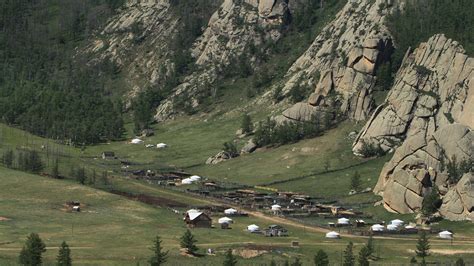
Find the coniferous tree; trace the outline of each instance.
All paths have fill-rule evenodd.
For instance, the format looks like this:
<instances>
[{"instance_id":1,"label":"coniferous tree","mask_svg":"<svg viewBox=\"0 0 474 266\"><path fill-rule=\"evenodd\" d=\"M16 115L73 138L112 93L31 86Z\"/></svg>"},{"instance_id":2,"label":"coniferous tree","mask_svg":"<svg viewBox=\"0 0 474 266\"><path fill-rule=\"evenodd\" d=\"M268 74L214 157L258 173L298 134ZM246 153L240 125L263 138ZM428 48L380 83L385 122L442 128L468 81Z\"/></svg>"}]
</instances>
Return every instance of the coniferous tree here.
<instances>
[{"instance_id":1,"label":"coniferous tree","mask_svg":"<svg viewBox=\"0 0 474 266\"><path fill-rule=\"evenodd\" d=\"M251 133L253 130L253 126L251 118L249 114L244 114L242 118L242 122L241 126L242 130L242 133L246 134L247 133Z\"/></svg>"},{"instance_id":2,"label":"coniferous tree","mask_svg":"<svg viewBox=\"0 0 474 266\"><path fill-rule=\"evenodd\" d=\"M277 265L274 259L272 258L271 262L270 260L270 265L268 266L276 266Z\"/></svg>"},{"instance_id":3,"label":"coniferous tree","mask_svg":"<svg viewBox=\"0 0 474 266\"><path fill-rule=\"evenodd\" d=\"M58 178L60 177L59 170L59 163L58 159L54 159L56 160L54 161L52 170L51 175L52 177L57 179Z\"/></svg>"},{"instance_id":4,"label":"coniferous tree","mask_svg":"<svg viewBox=\"0 0 474 266\"><path fill-rule=\"evenodd\" d=\"M76 180L82 185L84 185L87 178L85 173L85 169L84 167L80 167L79 170L78 168L75 174L76 176Z\"/></svg>"},{"instance_id":5,"label":"coniferous tree","mask_svg":"<svg viewBox=\"0 0 474 266\"><path fill-rule=\"evenodd\" d=\"M38 266L42 264L42 255L46 250L46 246L39 236L39 235L35 233L31 233L27 238L27 240L20 253L19 260L20 264L25 265Z\"/></svg>"},{"instance_id":6,"label":"coniferous tree","mask_svg":"<svg viewBox=\"0 0 474 266\"><path fill-rule=\"evenodd\" d=\"M14 154L12 150L9 150L5 152L2 159L4 165L8 168L12 168L13 166L14 158Z\"/></svg>"},{"instance_id":7,"label":"coniferous tree","mask_svg":"<svg viewBox=\"0 0 474 266\"><path fill-rule=\"evenodd\" d=\"M357 171L351 176L351 180L350 187L351 189L356 191L360 190L361 183L361 179L360 175L358 171Z\"/></svg>"},{"instance_id":8,"label":"coniferous tree","mask_svg":"<svg viewBox=\"0 0 474 266\"><path fill-rule=\"evenodd\" d=\"M464 258L458 258L455 263L455 266L464 266L466 265L463 259Z\"/></svg>"},{"instance_id":9,"label":"coniferous tree","mask_svg":"<svg viewBox=\"0 0 474 266\"><path fill-rule=\"evenodd\" d=\"M370 252L368 247L366 246L365 246L359 251L358 260L358 265L363 266L369 266L369 262Z\"/></svg>"},{"instance_id":10,"label":"coniferous tree","mask_svg":"<svg viewBox=\"0 0 474 266\"><path fill-rule=\"evenodd\" d=\"M343 266L354 266L355 264L355 258L353 252L353 243L351 242L349 242L344 252L344 255Z\"/></svg>"},{"instance_id":11,"label":"coniferous tree","mask_svg":"<svg viewBox=\"0 0 474 266\"><path fill-rule=\"evenodd\" d=\"M197 252L198 251L198 247L195 244L197 241L194 237L189 229L188 229L181 238L181 242L180 243L181 247L186 249L189 254L193 254Z\"/></svg>"},{"instance_id":12,"label":"coniferous tree","mask_svg":"<svg viewBox=\"0 0 474 266\"><path fill-rule=\"evenodd\" d=\"M375 250L373 239L372 235L371 235L368 240L367 244L366 245L368 253L369 258L370 257L374 254Z\"/></svg>"},{"instance_id":13,"label":"coniferous tree","mask_svg":"<svg viewBox=\"0 0 474 266\"><path fill-rule=\"evenodd\" d=\"M149 261L151 266L159 266L164 264L165 263L166 263L168 256L168 251L163 251L163 249L161 245L162 243L162 241L159 236L156 236L155 240L153 242L153 247L150 249L153 251L153 255L150 259Z\"/></svg>"},{"instance_id":14,"label":"coniferous tree","mask_svg":"<svg viewBox=\"0 0 474 266\"><path fill-rule=\"evenodd\" d=\"M425 215L430 215L436 212L441 205L442 202L440 196L439 197L439 192L436 185L435 184L432 188L430 193L423 198L422 205L422 213Z\"/></svg>"},{"instance_id":15,"label":"coniferous tree","mask_svg":"<svg viewBox=\"0 0 474 266\"><path fill-rule=\"evenodd\" d=\"M237 265L237 258L232 254L232 250L230 249L228 249L225 254L225 260L224 258L223 266L233 266Z\"/></svg>"},{"instance_id":16,"label":"coniferous tree","mask_svg":"<svg viewBox=\"0 0 474 266\"><path fill-rule=\"evenodd\" d=\"M60 266L72 266L71 251L69 247L65 241L63 241L59 250L57 258L57 265Z\"/></svg>"},{"instance_id":17,"label":"coniferous tree","mask_svg":"<svg viewBox=\"0 0 474 266\"><path fill-rule=\"evenodd\" d=\"M28 156L27 163L28 161L28 166L27 166L30 171L34 173L39 173L42 169L43 171L44 166L39 155L37 151L33 150L34 151L30 151Z\"/></svg>"},{"instance_id":18,"label":"coniferous tree","mask_svg":"<svg viewBox=\"0 0 474 266\"><path fill-rule=\"evenodd\" d=\"M417 256L422 258L422 264L424 265L426 264L425 259L429 254L430 247L429 240L425 231L422 231L419 237L416 248L416 252Z\"/></svg>"},{"instance_id":19,"label":"coniferous tree","mask_svg":"<svg viewBox=\"0 0 474 266\"><path fill-rule=\"evenodd\" d=\"M317 253L314 257L314 265L317 266L328 266L329 264L329 259L327 254L321 249L319 249Z\"/></svg>"}]
</instances>

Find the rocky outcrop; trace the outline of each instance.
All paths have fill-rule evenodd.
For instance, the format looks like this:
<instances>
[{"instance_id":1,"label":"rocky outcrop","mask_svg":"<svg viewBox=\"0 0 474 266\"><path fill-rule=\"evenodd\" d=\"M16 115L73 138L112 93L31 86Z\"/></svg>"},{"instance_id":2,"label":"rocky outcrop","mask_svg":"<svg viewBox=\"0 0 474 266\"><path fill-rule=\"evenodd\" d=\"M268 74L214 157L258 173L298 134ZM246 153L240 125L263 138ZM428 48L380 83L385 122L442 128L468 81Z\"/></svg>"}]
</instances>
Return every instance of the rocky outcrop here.
<instances>
[{"instance_id":1,"label":"rocky outcrop","mask_svg":"<svg viewBox=\"0 0 474 266\"><path fill-rule=\"evenodd\" d=\"M128 100L148 86L159 84L173 71L173 64L170 60L169 40L173 39L177 33L179 18L171 11L169 0L149 0L145 1L135 0L128 0L125 6L119 10L117 14L110 19L107 24L101 32L97 33L86 49L86 52L91 54L95 61L104 62L110 61L114 65L116 69L120 69L125 75L125 81L126 89L129 93Z\"/></svg>"},{"instance_id":2,"label":"rocky outcrop","mask_svg":"<svg viewBox=\"0 0 474 266\"><path fill-rule=\"evenodd\" d=\"M184 82L175 88L173 95L160 105L157 109L155 120L160 121L167 119L173 115L178 104L186 105L190 108L196 108L200 103L200 96L208 97L209 93L219 74L225 71L227 67L245 53L248 58L248 63L254 68L256 64L256 60L248 50L251 46L257 49L265 42L278 40L281 36L281 25L285 24L289 15L288 0L249 0L241 1L225 0L219 9L212 16L204 33L194 44L192 50L192 55L197 66L197 70L184 78Z\"/></svg>"},{"instance_id":3,"label":"rocky outcrop","mask_svg":"<svg viewBox=\"0 0 474 266\"><path fill-rule=\"evenodd\" d=\"M392 51L392 43L390 35L384 24L385 16L397 5L398 1L382 0L373 1L367 0L356 1L352 0L338 13L335 20L328 24L316 38L311 46L292 66L286 76L283 93L288 93L297 85L310 86L315 88L305 105L300 104L291 108L293 113L300 113L296 108L310 109L317 112L328 107L336 107L353 119L358 120L367 119L374 106L372 95L375 83L375 74L377 67L389 57ZM293 116L283 115L288 119L297 120Z\"/></svg>"},{"instance_id":4,"label":"rocky outcrop","mask_svg":"<svg viewBox=\"0 0 474 266\"><path fill-rule=\"evenodd\" d=\"M420 135L426 139L436 130L451 123L460 123L474 129L474 110L472 106L474 99L474 74L474 59L467 56L462 47L458 42L448 39L443 35L435 35L412 52L407 53L401 68L397 74L395 83L383 105L379 106L368 122L355 143L353 149L355 153L359 152L363 142L376 144L386 151L399 145L408 137Z\"/></svg>"},{"instance_id":5,"label":"rocky outcrop","mask_svg":"<svg viewBox=\"0 0 474 266\"><path fill-rule=\"evenodd\" d=\"M457 184L457 185L450 189L443 199L443 203L440 209L440 214L447 218L451 220L469 220L474 221L474 173L466 173L461 179Z\"/></svg>"},{"instance_id":6,"label":"rocky outcrop","mask_svg":"<svg viewBox=\"0 0 474 266\"><path fill-rule=\"evenodd\" d=\"M461 182L454 188L450 188L446 164L455 157L457 162L474 160L474 114L471 104L474 98L474 59L467 56L460 44L441 35L435 35L416 49L407 53L398 72L393 86L385 102L377 108L355 141L353 147L354 153L359 154L366 142L378 146L384 150L396 149L392 158L383 168L374 192L383 196L385 207L390 210L401 213L410 213L420 210L424 196L436 185L443 199L442 215L451 218L467 217L464 204L459 195L466 183Z\"/></svg>"},{"instance_id":7,"label":"rocky outcrop","mask_svg":"<svg viewBox=\"0 0 474 266\"><path fill-rule=\"evenodd\" d=\"M238 156L238 154L230 154L230 153L225 151L221 151L215 155L210 157L206 160L206 164L210 165L211 164L217 164L228 160Z\"/></svg>"},{"instance_id":8,"label":"rocky outcrop","mask_svg":"<svg viewBox=\"0 0 474 266\"><path fill-rule=\"evenodd\" d=\"M446 163L455 156L458 162L468 160L474 158L474 131L465 125L457 124L450 124L439 129L426 139L424 135L418 135L407 138L404 142L395 152L392 158L383 168L376 186L374 192L383 196L384 203L386 208L392 211L400 213L410 213L415 212L421 209L424 196L436 185L442 196L448 191L448 175L446 169Z\"/></svg>"}]
</instances>

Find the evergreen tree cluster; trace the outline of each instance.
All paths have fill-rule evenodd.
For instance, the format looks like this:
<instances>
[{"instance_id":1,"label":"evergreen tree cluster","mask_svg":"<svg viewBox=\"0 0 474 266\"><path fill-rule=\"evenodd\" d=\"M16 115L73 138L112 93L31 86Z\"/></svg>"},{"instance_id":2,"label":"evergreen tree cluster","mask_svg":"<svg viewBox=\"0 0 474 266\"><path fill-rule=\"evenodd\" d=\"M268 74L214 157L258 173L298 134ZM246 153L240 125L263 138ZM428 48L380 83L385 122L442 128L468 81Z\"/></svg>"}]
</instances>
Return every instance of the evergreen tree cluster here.
<instances>
[{"instance_id":1,"label":"evergreen tree cluster","mask_svg":"<svg viewBox=\"0 0 474 266\"><path fill-rule=\"evenodd\" d=\"M95 143L108 139L120 138L123 132L123 123L121 115L121 104L113 102L109 96L112 90L111 84L117 73L117 67L109 61L93 65L88 64L88 58L75 52L75 47L79 46L92 32L100 26L116 7L120 6L123 0L93 0L77 1L73 0L53 1L39 1L21 0L13 1L1 0L0 5L0 74L0 113L2 122L20 127L35 134L51 138L68 140L76 144Z\"/></svg>"},{"instance_id":2,"label":"evergreen tree cluster","mask_svg":"<svg viewBox=\"0 0 474 266\"><path fill-rule=\"evenodd\" d=\"M34 150L20 150L16 152L12 150L6 150L3 155L1 162L5 167L34 173L38 173L44 169L44 164L38 152Z\"/></svg>"},{"instance_id":3,"label":"evergreen tree cluster","mask_svg":"<svg viewBox=\"0 0 474 266\"><path fill-rule=\"evenodd\" d=\"M271 145L282 145L296 142L303 139L315 137L321 135L326 130L330 128L334 122L333 116L330 114L313 116L312 120L307 122L290 122L286 121L281 124L277 124L274 120L268 118L264 121L259 122L258 126L256 127L254 141L260 147Z\"/></svg>"}]
</instances>

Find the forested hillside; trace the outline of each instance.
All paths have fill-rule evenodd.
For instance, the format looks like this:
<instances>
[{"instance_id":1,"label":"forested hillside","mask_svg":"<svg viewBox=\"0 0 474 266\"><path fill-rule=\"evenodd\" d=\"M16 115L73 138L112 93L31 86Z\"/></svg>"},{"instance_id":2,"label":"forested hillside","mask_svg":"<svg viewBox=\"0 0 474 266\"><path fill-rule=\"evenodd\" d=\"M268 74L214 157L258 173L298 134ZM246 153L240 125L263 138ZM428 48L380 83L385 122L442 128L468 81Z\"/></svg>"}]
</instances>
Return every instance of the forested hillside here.
<instances>
[{"instance_id":1,"label":"forested hillside","mask_svg":"<svg viewBox=\"0 0 474 266\"><path fill-rule=\"evenodd\" d=\"M75 53L75 48L91 35L94 30L101 27L105 19L113 13L115 8L121 5L122 0L88 0L84 1L66 0L1 0L0 8L0 111L3 122L21 127L35 134L56 139L65 139L77 144L96 142L120 137L123 130L123 122L121 116L121 104L109 97L113 92L118 70L111 64L105 63L93 66L86 65L86 59Z\"/></svg>"},{"instance_id":2,"label":"forested hillside","mask_svg":"<svg viewBox=\"0 0 474 266\"><path fill-rule=\"evenodd\" d=\"M142 9L138 4L132 13L124 12L125 0L87 0L83 1L65 0L0 0L0 111L2 121L45 137L64 140L78 145L120 138L123 131L124 102L133 103L129 105L137 130L149 127L157 110L180 115L212 111L219 103L227 101L221 98L231 90L244 91L248 99L261 97L270 90L274 90L273 101L294 103L306 100L314 87L307 85L318 83L320 73L290 82L299 84L290 90L282 89L279 83L292 64L309 46L331 15L341 8L345 1L277 1L278 5L288 6L288 10L283 13L264 15L263 9L257 11L260 21L256 25L248 17L255 7L232 2L231 8L221 1L202 0L198 1L160 1L156 3L166 9L162 14L170 16L147 25L146 13L137 23L113 29L112 33L104 29L111 18L117 18L117 24L122 23ZM387 26L395 44L395 51L390 61L391 69L384 63L377 71L377 84L388 90L395 74L408 47L414 47L434 34L443 33L461 43L469 54L473 53L473 2L465 0L407 1L403 11L395 7L392 13L393 2L381 1L377 9L380 16L387 16ZM341 65L347 62L349 52L341 48L321 56L325 58L341 57ZM96 42L103 42L98 52L88 53L82 48ZM154 36L152 32L158 24L163 24L163 36ZM192 56L199 53L199 45L208 50L201 59ZM202 81L204 70L212 70L212 78ZM251 45L244 42L246 32L253 32ZM234 11L227 16L220 17L224 7ZM357 34L367 35L369 30L357 29ZM285 19L271 26L280 15ZM217 60L217 53L223 53L224 60ZM259 40L261 36L273 36L268 40ZM235 28L230 33L226 27L231 24ZM196 65L203 58L211 61ZM151 61L141 62L136 61L147 58ZM155 4L143 4L153 8ZM378 24L374 31L380 30Z\"/></svg>"}]
</instances>

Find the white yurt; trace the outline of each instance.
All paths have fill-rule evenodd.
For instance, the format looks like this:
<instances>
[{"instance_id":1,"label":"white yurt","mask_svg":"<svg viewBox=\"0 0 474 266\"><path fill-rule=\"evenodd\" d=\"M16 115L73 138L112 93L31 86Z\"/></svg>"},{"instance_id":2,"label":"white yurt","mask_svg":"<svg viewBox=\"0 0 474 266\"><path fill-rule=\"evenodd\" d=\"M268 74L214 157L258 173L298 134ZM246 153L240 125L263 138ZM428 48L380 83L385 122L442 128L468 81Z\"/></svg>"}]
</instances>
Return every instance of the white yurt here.
<instances>
[{"instance_id":1,"label":"white yurt","mask_svg":"<svg viewBox=\"0 0 474 266\"><path fill-rule=\"evenodd\" d=\"M388 226L387 224L387 230L392 231L396 231L398 228L399 227L393 224L389 224Z\"/></svg>"},{"instance_id":2,"label":"white yurt","mask_svg":"<svg viewBox=\"0 0 474 266\"><path fill-rule=\"evenodd\" d=\"M258 226L254 224L247 226L247 230L250 232L256 232L260 230L259 226Z\"/></svg>"},{"instance_id":3,"label":"white yurt","mask_svg":"<svg viewBox=\"0 0 474 266\"><path fill-rule=\"evenodd\" d=\"M193 182L190 178L186 178L182 180L181 183L187 185L194 183Z\"/></svg>"},{"instance_id":4,"label":"white yurt","mask_svg":"<svg viewBox=\"0 0 474 266\"><path fill-rule=\"evenodd\" d=\"M397 219L393 220L389 223L393 225L394 225L398 227L403 225L404 223L404 221Z\"/></svg>"},{"instance_id":5,"label":"white yurt","mask_svg":"<svg viewBox=\"0 0 474 266\"><path fill-rule=\"evenodd\" d=\"M383 226L379 224L376 224L371 226L371 230L375 232L380 232L384 231L384 226Z\"/></svg>"},{"instance_id":6,"label":"white yurt","mask_svg":"<svg viewBox=\"0 0 474 266\"><path fill-rule=\"evenodd\" d=\"M340 234L334 231L333 231L326 233L326 238L335 239L336 239L340 238Z\"/></svg>"},{"instance_id":7,"label":"white yurt","mask_svg":"<svg viewBox=\"0 0 474 266\"><path fill-rule=\"evenodd\" d=\"M189 179L194 182L201 180L201 177L196 175L194 175L189 178Z\"/></svg>"},{"instance_id":8,"label":"white yurt","mask_svg":"<svg viewBox=\"0 0 474 266\"><path fill-rule=\"evenodd\" d=\"M227 223L228 224L233 223L233 220L227 217L223 217L218 219L218 223L221 224Z\"/></svg>"},{"instance_id":9,"label":"white yurt","mask_svg":"<svg viewBox=\"0 0 474 266\"><path fill-rule=\"evenodd\" d=\"M348 225L350 222L350 220L346 218L340 218L337 220L337 224L344 225Z\"/></svg>"},{"instance_id":10,"label":"white yurt","mask_svg":"<svg viewBox=\"0 0 474 266\"><path fill-rule=\"evenodd\" d=\"M443 239L452 239L453 237L453 233L452 233L448 231L443 231L439 233L439 237Z\"/></svg>"},{"instance_id":11,"label":"white yurt","mask_svg":"<svg viewBox=\"0 0 474 266\"><path fill-rule=\"evenodd\" d=\"M224 213L228 215L233 215L237 214L238 211L236 209L230 208L225 210L224 209Z\"/></svg>"},{"instance_id":12,"label":"white yurt","mask_svg":"<svg viewBox=\"0 0 474 266\"><path fill-rule=\"evenodd\" d=\"M131 142L133 144L139 144L143 143L143 140L136 138L134 139L132 139Z\"/></svg>"},{"instance_id":13,"label":"white yurt","mask_svg":"<svg viewBox=\"0 0 474 266\"><path fill-rule=\"evenodd\" d=\"M415 229L416 227L412 225L409 225L405 226L405 229Z\"/></svg>"},{"instance_id":14,"label":"white yurt","mask_svg":"<svg viewBox=\"0 0 474 266\"><path fill-rule=\"evenodd\" d=\"M271 206L271 210L276 211L280 211L281 210L281 206L277 204Z\"/></svg>"},{"instance_id":15,"label":"white yurt","mask_svg":"<svg viewBox=\"0 0 474 266\"><path fill-rule=\"evenodd\" d=\"M167 146L168 145L164 143L160 143L155 146L160 149L162 148L166 148Z\"/></svg>"}]
</instances>

